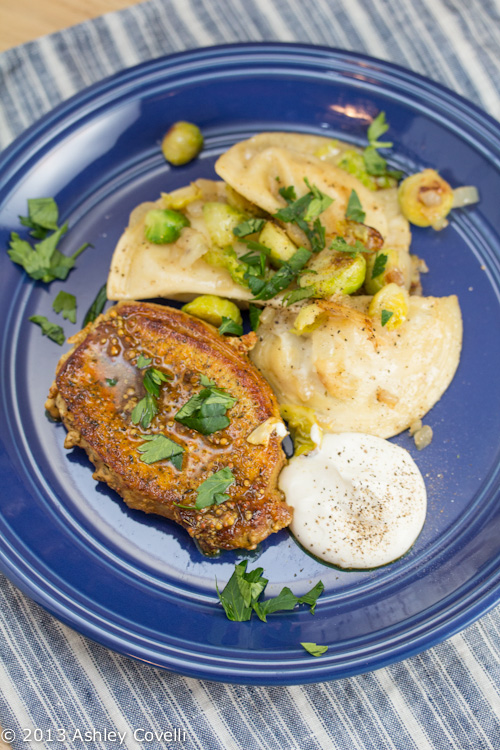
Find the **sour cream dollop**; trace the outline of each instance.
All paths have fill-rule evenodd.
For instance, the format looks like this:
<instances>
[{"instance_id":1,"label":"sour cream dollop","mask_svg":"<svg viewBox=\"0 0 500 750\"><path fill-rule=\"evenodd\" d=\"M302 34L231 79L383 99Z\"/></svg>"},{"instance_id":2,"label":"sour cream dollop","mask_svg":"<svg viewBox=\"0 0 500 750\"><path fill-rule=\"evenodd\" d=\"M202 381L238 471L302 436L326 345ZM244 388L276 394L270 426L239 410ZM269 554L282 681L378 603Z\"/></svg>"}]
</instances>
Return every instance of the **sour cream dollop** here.
<instances>
[{"instance_id":1,"label":"sour cream dollop","mask_svg":"<svg viewBox=\"0 0 500 750\"><path fill-rule=\"evenodd\" d=\"M427 499L424 481L418 467L406 450L381 438L359 433L325 434L321 447L309 455L294 457L281 473L279 484L286 496L288 504L295 508L291 531L304 548L317 557L343 568L373 568L392 562L408 551L420 533L425 520Z\"/></svg>"}]
</instances>

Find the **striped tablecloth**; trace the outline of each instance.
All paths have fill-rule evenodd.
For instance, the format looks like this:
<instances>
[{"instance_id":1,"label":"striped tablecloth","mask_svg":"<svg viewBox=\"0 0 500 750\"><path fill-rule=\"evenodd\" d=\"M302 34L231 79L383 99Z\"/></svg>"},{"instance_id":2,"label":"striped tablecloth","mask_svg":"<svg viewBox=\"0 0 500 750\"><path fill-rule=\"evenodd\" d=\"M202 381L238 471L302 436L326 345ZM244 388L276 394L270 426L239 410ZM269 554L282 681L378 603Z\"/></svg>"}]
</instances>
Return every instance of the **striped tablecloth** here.
<instances>
[{"instance_id":1,"label":"striped tablecloth","mask_svg":"<svg viewBox=\"0 0 500 750\"><path fill-rule=\"evenodd\" d=\"M164 748L314 750L321 747L343 750L475 750L500 748L500 608L492 611L468 629L425 653L373 673L334 682L304 686L260 688L202 682L154 669L111 652L59 623L2 578L0 582L0 720L14 749L46 747L55 750L89 748ZM4 148L24 129L63 100L100 79L139 62L186 49L238 41L298 41L358 51L400 64L440 82L500 118L500 0L337 0L187 0L149 0L141 4L15 48L0 55L0 148Z\"/></svg>"}]
</instances>

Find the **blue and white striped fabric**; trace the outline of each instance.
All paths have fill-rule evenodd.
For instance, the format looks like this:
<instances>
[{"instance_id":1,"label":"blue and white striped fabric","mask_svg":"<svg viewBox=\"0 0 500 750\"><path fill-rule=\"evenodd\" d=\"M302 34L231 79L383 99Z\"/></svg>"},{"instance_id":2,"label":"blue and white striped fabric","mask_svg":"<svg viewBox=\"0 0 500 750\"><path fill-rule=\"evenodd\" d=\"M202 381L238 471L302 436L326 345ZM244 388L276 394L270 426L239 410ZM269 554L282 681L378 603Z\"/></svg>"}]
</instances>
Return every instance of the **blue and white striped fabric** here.
<instances>
[{"instance_id":1,"label":"blue and white striped fabric","mask_svg":"<svg viewBox=\"0 0 500 750\"><path fill-rule=\"evenodd\" d=\"M4 578L0 578L0 724L15 733L14 750L28 747L55 750L164 748L314 750L324 748L347 750L498 750L500 746L500 609L496 609L466 630L429 651L374 673L330 683L305 686L265 688L234 686L203 682L156 670L113 653L70 630L25 597ZM500 119L500 0L314 0L314 4L296 0L151 0L0 54L0 149L5 147L28 126L61 101L106 76L146 60L186 49L238 41L298 41L354 50L397 63L439 81Z\"/></svg>"}]
</instances>

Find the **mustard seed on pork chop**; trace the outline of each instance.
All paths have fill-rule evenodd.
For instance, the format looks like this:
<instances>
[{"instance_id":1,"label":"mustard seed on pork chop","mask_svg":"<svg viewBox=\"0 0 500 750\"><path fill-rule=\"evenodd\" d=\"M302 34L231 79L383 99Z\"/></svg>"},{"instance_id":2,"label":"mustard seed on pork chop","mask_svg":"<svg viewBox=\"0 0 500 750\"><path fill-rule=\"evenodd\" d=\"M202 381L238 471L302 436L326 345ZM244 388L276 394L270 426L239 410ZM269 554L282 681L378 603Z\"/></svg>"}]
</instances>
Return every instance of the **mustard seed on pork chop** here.
<instances>
[{"instance_id":1,"label":"mustard seed on pork chop","mask_svg":"<svg viewBox=\"0 0 500 750\"><path fill-rule=\"evenodd\" d=\"M163 516L182 525L206 553L235 548L253 549L262 539L290 524L292 513L276 483L285 458L281 445L283 432L277 404L271 389L247 357L248 339L232 339L221 336L214 327L178 310L150 303L122 302L100 317L73 338L73 349L61 358L46 406L52 415L62 420L68 431L64 447L83 447L96 468L94 476L116 490L130 507ZM203 402L203 394L211 393L226 406L227 426L202 435L207 426L187 418L178 422L180 408L191 402L186 411L196 415L195 405ZM153 444L167 447L166 453L146 452ZM232 482L215 484L215 474ZM170 457L157 459L155 455L168 455L173 445ZM212 408L220 416L221 405Z\"/></svg>"}]
</instances>

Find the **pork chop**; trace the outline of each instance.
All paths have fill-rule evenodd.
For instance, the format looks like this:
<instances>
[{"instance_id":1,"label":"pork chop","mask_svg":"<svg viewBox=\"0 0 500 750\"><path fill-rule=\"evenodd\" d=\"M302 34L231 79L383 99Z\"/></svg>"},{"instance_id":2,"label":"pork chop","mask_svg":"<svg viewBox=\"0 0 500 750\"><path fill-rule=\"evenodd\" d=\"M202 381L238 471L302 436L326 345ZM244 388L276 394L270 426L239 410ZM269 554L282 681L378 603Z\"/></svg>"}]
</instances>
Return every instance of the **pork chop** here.
<instances>
[{"instance_id":1,"label":"pork chop","mask_svg":"<svg viewBox=\"0 0 500 750\"><path fill-rule=\"evenodd\" d=\"M173 308L149 303L121 302L73 337L73 349L61 358L46 406L53 416L62 420L68 431L64 447L83 447L96 468L94 478L105 482L120 494L130 507L163 516L182 525L205 553L212 554L220 549L253 548L270 534L288 526L293 515L276 483L285 460L281 442L284 433L276 400L269 386L247 357L248 340L222 337L213 326ZM207 388L226 394L228 426L207 435L175 419L184 405ZM144 375L150 369L158 373L155 402L157 413L138 422L139 404L148 398ZM223 476L234 476L233 484L207 496L214 501L200 508L200 485L224 468ZM149 463L146 450L159 436L168 437L180 453L175 460L165 458ZM271 429L255 431L263 424L271 425ZM263 434L263 438L247 440Z\"/></svg>"}]
</instances>

